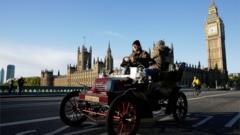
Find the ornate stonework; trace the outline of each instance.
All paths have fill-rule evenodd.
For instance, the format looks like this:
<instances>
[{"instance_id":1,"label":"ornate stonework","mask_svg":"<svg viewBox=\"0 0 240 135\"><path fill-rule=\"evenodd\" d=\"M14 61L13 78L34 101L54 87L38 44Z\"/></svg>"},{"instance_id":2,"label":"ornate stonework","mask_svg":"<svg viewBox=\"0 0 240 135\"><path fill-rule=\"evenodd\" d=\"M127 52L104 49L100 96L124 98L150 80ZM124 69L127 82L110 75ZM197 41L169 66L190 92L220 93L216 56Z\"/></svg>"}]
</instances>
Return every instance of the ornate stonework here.
<instances>
[{"instance_id":1,"label":"ornate stonework","mask_svg":"<svg viewBox=\"0 0 240 135\"><path fill-rule=\"evenodd\" d=\"M92 86L93 83L96 77L98 77L100 73L107 71L112 71L113 69L113 58L111 53L110 42L107 53L104 62L98 58L95 61L95 57L92 64L92 47L90 47L89 52L87 49L83 44L82 49L78 48L77 55L77 65L71 66L73 65L68 65L67 68L67 75L60 75L60 73L57 74L59 75L54 76L52 71L50 71L46 70L41 72L41 85L44 86L82 86L80 85Z\"/></svg>"},{"instance_id":2,"label":"ornate stonework","mask_svg":"<svg viewBox=\"0 0 240 135\"><path fill-rule=\"evenodd\" d=\"M194 76L198 76L200 78L201 82L211 87L215 87L219 86L223 87L227 82L227 67L226 62L225 39L224 24L222 20L218 15L218 11L214 1L213 1L209 8L208 12L208 16L207 20L205 24L205 29L207 49L208 57L208 68L203 68L199 61L198 65L191 65L185 63L186 67L180 85L188 87L191 87L192 80ZM104 59L104 61L97 59L92 62L92 48L90 47L89 51L82 45L82 50L78 49L77 61L77 65L75 66L68 65L67 71L67 75L63 75L58 74L58 76L54 76L52 71L42 71L41 78L41 85L54 86L80 86L80 84L85 84L83 85L91 86L96 77L102 72L104 71L108 72L113 70L113 58L111 53L110 42L108 47L107 54ZM174 54L173 45L171 45L171 50L169 62L172 64L174 63ZM114 75L118 75L122 73L122 69L115 69L113 73ZM149 49L149 53L154 57L154 50ZM155 43L152 48L155 49Z\"/></svg>"},{"instance_id":3,"label":"ornate stonework","mask_svg":"<svg viewBox=\"0 0 240 135\"><path fill-rule=\"evenodd\" d=\"M225 37L224 24L222 20L218 15L218 10L216 6L214 1L213 1L208 10L208 16L207 20L205 24L205 28L206 40L208 56L208 68L211 69L217 69L221 71L222 73L227 74L226 56L225 45Z\"/></svg>"}]
</instances>

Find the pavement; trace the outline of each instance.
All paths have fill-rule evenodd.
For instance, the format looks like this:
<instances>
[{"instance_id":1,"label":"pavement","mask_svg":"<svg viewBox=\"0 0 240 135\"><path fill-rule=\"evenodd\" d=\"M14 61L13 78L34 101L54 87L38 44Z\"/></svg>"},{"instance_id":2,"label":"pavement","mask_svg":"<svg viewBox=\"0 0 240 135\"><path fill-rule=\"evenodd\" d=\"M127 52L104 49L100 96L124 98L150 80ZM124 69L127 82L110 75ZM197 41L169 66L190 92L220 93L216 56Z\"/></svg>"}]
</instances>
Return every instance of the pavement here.
<instances>
[{"instance_id":1,"label":"pavement","mask_svg":"<svg viewBox=\"0 0 240 135\"><path fill-rule=\"evenodd\" d=\"M39 94L20 94L22 95L14 94L10 94L0 95L0 98L16 98L31 97L62 97L66 95L68 93L60 94L50 94L43 93Z\"/></svg>"},{"instance_id":2,"label":"pavement","mask_svg":"<svg viewBox=\"0 0 240 135\"><path fill-rule=\"evenodd\" d=\"M185 94L187 95L189 106L189 112L185 122L181 124L176 123L171 116L163 116L156 119L144 119L141 121L141 125L138 132L139 135L147 135L151 132L152 135L177 135L175 134L184 135L212 135L214 134L219 135L223 134L228 135L240 135L240 91L223 91L203 91L200 96L194 97L192 91L186 91ZM35 97L20 95L21 96L9 97L0 97L0 134L3 135L79 135L107 135L104 123L98 124L88 121L77 128L69 127L62 122L59 117L59 106L63 96L33 96Z\"/></svg>"},{"instance_id":3,"label":"pavement","mask_svg":"<svg viewBox=\"0 0 240 135\"><path fill-rule=\"evenodd\" d=\"M60 96L64 96L68 93L24 93L20 95L19 94L15 92L15 93L10 94L6 93L0 93L0 98L11 98L26 97L51 97ZM193 92L194 89L190 88L182 88L181 90L187 93L192 92ZM226 90L220 90L212 89L208 89L206 90L202 90L205 92L220 91L228 91ZM235 89L234 91L236 91Z\"/></svg>"}]
</instances>

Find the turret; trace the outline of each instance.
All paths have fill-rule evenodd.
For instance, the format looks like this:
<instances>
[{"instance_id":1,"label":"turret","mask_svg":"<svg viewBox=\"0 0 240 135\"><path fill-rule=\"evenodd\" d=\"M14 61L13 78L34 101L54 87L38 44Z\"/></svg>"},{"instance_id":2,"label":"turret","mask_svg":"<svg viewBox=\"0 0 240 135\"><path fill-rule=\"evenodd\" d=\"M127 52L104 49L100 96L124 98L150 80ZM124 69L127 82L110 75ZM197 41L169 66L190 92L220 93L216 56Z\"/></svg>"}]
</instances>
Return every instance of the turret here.
<instances>
[{"instance_id":1,"label":"turret","mask_svg":"<svg viewBox=\"0 0 240 135\"><path fill-rule=\"evenodd\" d=\"M77 64L77 68L78 70L82 70L91 69L92 65L92 60L91 62L92 56L92 48L90 45L89 52L88 51L84 44L83 44L80 52L80 48L78 48Z\"/></svg>"},{"instance_id":2,"label":"turret","mask_svg":"<svg viewBox=\"0 0 240 135\"><path fill-rule=\"evenodd\" d=\"M171 55L171 59L170 63L173 64L174 62L174 47L172 42L171 46L171 50L170 55Z\"/></svg>"},{"instance_id":3,"label":"turret","mask_svg":"<svg viewBox=\"0 0 240 135\"><path fill-rule=\"evenodd\" d=\"M47 70L46 68L45 72L43 69L41 72L41 86L53 86L53 78L54 80L53 75L53 70Z\"/></svg>"},{"instance_id":4,"label":"turret","mask_svg":"<svg viewBox=\"0 0 240 135\"><path fill-rule=\"evenodd\" d=\"M93 60L93 64L95 65L95 57Z\"/></svg>"},{"instance_id":5,"label":"turret","mask_svg":"<svg viewBox=\"0 0 240 135\"><path fill-rule=\"evenodd\" d=\"M58 70L58 72L57 76L60 76L60 70Z\"/></svg>"},{"instance_id":6,"label":"turret","mask_svg":"<svg viewBox=\"0 0 240 135\"><path fill-rule=\"evenodd\" d=\"M201 69L201 64L199 60L198 65L198 69Z\"/></svg>"},{"instance_id":7,"label":"turret","mask_svg":"<svg viewBox=\"0 0 240 135\"><path fill-rule=\"evenodd\" d=\"M113 71L113 59L111 51L110 42L109 40L109 42L107 52L107 53L104 60L105 67L106 71L110 72Z\"/></svg>"},{"instance_id":8,"label":"turret","mask_svg":"<svg viewBox=\"0 0 240 135\"><path fill-rule=\"evenodd\" d=\"M151 49L149 47L149 55L151 55Z\"/></svg>"},{"instance_id":9,"label":"turret","mask_svg":"<svg viewBox=\"0 0 240 135\"><path fill-rule=\"evenodd\" d=\"M89 49L88 62L88 69L91 69L92 67L92 47L91 45Z\"/></svg>"}]
</instances>

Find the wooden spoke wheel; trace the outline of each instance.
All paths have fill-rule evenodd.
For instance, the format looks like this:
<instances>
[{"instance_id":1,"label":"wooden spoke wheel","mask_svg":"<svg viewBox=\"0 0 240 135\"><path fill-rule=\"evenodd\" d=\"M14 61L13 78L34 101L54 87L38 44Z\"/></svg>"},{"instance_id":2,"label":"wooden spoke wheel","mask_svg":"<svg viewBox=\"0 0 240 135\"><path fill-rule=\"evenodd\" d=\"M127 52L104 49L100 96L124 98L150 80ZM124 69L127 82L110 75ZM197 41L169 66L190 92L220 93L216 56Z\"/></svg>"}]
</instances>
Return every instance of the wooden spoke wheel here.
<instances>
[{"instance_id":1,"label":"wooden spoke wheel","mask_svg":"<svg viewBox=\"0 0 240 135\"><path fill-rule=\"evenodd\" d=\"M66 95L61 102L60 107L60 117L62 121L66 124L70 126L77 127L75 126L80 126L82 122L84 122L86 119L86 117L82 111L86 104L86 102L79 99L79 92L73 92Z\"/></svg>"},{"instance_id":2,"label":"wooden spoke wheel","mask_svg":"<svg viewBox=\"0 0 240 135\"><path fill-rule=\"evenodd\" d=\"M121 96L119 97L113 101L110 107L107 118L107 129L109 134L114 135L132 135L136 134L138 128L140 123L139 111L138 110L137 105L134 100L129 97L125 96Z\"/></svg>"},{"instance_id":3,"label":"wooden spoke wheel","mask_svg":"<svg viewBox=\"0 0 240 135\"><path fill-rule=\"evenodd\" d=\"M181 92L179 92L176 96L174 101L173 114L174 119L178 122L183 122L185 120L188 110L188 104L185 94Z\"/></svg>"}]
</instances>

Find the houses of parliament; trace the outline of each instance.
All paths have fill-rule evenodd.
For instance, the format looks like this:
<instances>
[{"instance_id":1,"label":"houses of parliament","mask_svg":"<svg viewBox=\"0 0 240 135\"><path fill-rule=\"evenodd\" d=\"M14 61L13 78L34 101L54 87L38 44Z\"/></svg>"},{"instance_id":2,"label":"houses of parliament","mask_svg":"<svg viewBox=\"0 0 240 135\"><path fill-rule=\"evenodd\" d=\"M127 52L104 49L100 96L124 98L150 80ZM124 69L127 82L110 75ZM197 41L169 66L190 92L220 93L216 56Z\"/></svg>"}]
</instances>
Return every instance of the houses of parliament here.
<instances>
[{"instance_id":1,"label":"houses of parliament","mask_svg":"<svg viewBox=\"0 0 240 135\"><path fill-rule=\"evenodd\" d=\"M205 23L205 34L207 51L208 59L208 68L203 68L199 61L198 65L191 65L184 63L186 68L183 74L182 80L180 84L190 88L192 81L193 77L196 76L200 78L201 82L206 84L206 85L211 87L222 86L226 84L228 78L228 74L226 61L225 40L225 34L224 25L223 21L218 14L218 8L213 0L208 9L208 14L207 19ZM98 58L92 61L92 48L90 47L88 51L84 45L80 48L82 49L78 48L77 55L77 62L76 66L68 65L67 68L67 75L53 75L53 71L46 70L41 72L41 86L79 86L83 84L91 87L95 79L101 72L106 71L113 71L113 58L111 53L110 42L107 50L107 53L103 61ZM121 71L115 71L119 73ZM172 51L173 53L173 46Z\"/></svg>"},{"instance_id":2,"label":"houses of parliament","mask_svg":"<svg viewBox=\"0 0 240 135\"><path fill-rule=\"evenodd\" d=\"M90 45L89 51L83 44L81 48L79 47L77 51L77 64L73 66L68 64L67 69L67 75L60 75L59 71L57 75L53 75L53 71L46 70L41 72L41 85L44 86L79 86L83 85L91 87L96 77L98 77L100 73L104 72L109 72L113 71L113 59L110 46L110 41L108 46L107 53L104 59L104 61L98 58L96 59L94 58L92 63L92 48Z\"/></svg>"}]
</instances>

